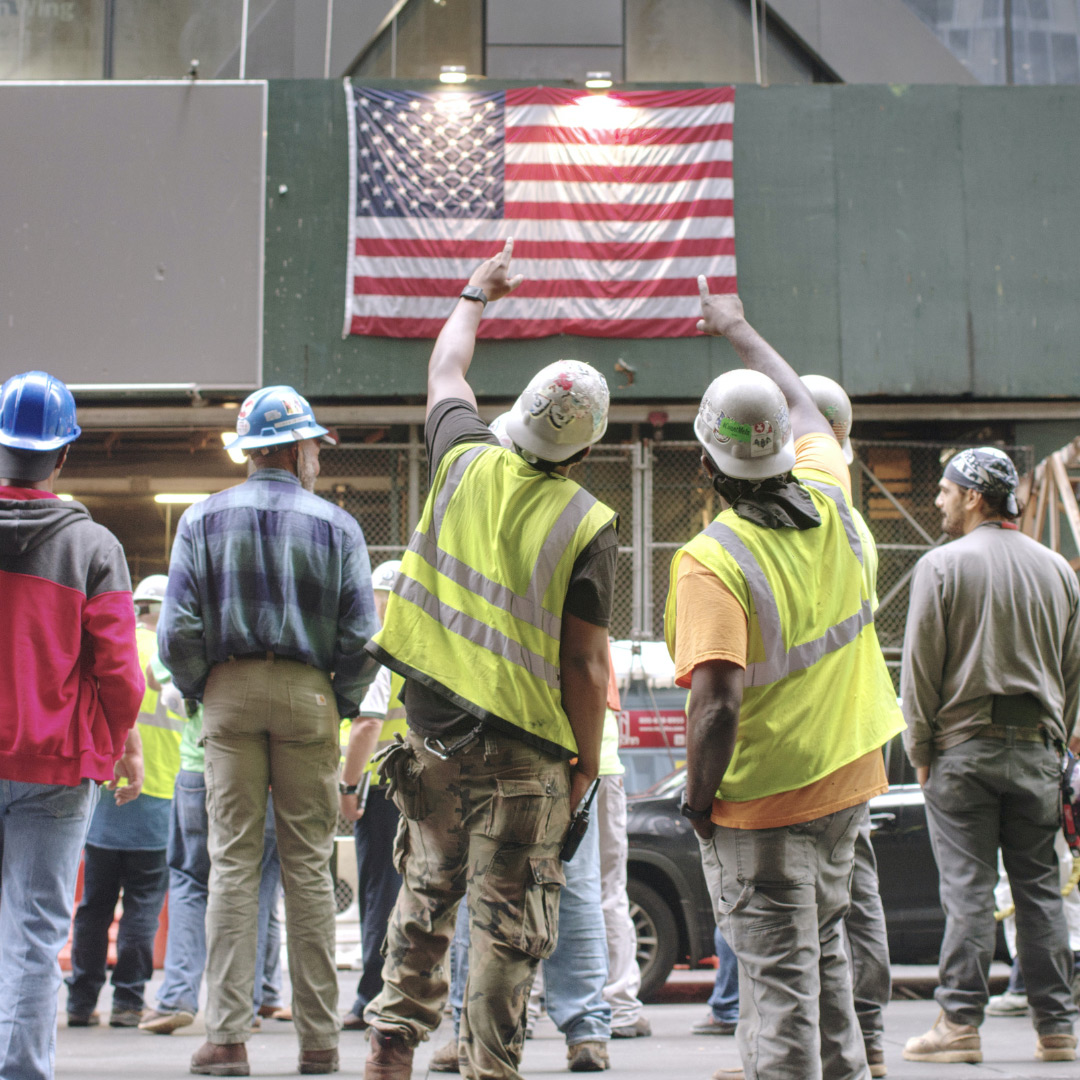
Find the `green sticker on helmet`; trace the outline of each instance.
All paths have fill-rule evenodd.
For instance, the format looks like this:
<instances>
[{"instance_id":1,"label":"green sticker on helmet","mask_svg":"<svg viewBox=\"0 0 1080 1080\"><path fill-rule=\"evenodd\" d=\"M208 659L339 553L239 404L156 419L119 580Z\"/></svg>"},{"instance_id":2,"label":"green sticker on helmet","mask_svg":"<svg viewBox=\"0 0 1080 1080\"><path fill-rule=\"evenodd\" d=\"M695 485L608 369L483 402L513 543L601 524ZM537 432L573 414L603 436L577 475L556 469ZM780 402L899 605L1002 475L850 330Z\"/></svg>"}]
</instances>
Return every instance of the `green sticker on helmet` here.
<instances>
[{"instance_id":1,"label":"green sticker on helmet","mask_svg":"<svg viewBox=\"0 0 1080 1080\"><path fill-rule=\"evenodd\" d=\"M751 425L739 423L727 417L721 417L718 427L719 435L745 443L750 443L752 436Z\"/></svg>"}]
</instances>

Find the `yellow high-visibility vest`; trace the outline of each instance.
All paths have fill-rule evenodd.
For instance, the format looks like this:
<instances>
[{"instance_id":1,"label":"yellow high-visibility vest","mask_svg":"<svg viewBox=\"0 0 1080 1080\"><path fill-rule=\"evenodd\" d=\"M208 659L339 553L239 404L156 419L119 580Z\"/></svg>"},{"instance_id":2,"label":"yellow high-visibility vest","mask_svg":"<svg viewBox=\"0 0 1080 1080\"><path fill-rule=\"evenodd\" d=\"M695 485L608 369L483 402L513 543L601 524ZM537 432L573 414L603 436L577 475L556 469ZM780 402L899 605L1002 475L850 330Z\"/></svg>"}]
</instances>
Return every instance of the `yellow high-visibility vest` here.
<instances>
[{"instance_id":1,"label":"yellow high-visibility vest","mask_svg":"<svg viewBox=\"0 0 1080 1080\"><path fill-rule=\"evenodd\" d=\"M569 478L536 470L514 452L493 445L468 443L452 448L442 459L389 601L384 626L374 640L376 658L399 674L421 680L467 712L496 726L510 727L519 737L565 758L578 751L561 696L560 648L563 608L575 560L600 531L615 520L616 514Z\"/></svg>"},{"instance_id":2,"label":"yellow high-visibility vest","mask_svg":"<svg viewBox=\"0 0 1080 1080\"><path fill-rule=\"evenodd\" d=\"M800 473L823 522L820 527L806 530L760 528L727 510L676 554L672 562L664 629L670 653L675 654L678 565L688 553L717 575L739 601L748 617L748 659L735 750L717 795L725 801L746 801L806 786L879 747L905 727L876 635L868 575L864 575L862 542L845 495L833 481L812 480Z\"/></svg>"},{"instance_id":3,"label":"yellow high-visibility vest","mask_svg":"<svg viewBox=\"0 0 1080 1080\"><path fill-rule=\"evenodd\" d=\"M147 686L137 719L143 750L144 772L143 793L154 797L172 799L174 792L175 780L180 767L180 744L185 723L185 718L167 709L161 701L159 693ZM139 660L144 672L157 657L157 634L146 627L136 627L136 635Z\"/></svg>"}]
</instances>

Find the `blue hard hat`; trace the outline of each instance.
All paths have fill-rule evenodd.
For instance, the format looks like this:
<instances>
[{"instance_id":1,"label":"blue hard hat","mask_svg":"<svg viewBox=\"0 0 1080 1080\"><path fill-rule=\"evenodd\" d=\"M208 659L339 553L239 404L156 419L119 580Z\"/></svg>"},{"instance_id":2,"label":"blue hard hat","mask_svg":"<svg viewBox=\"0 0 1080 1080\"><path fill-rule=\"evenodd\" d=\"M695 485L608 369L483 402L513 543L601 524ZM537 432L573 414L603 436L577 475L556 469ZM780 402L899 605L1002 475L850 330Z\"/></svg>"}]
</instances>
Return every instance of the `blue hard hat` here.
<instances>
[{"instance_id":1,"label":"blue hard hat","mask_svg":"<svg viewBox=\"0 0 1080 1080\"><path fill-rule=\"evenodd\" d=\"M309 402L290 386L278 385L256 390L245 399L238 412L235 438L225 444L225 449L251 450L298 441L329 436L328 430L317 423Z\"/></svg>"},{"instance_id":2,"label":"blue hard hat","mask_svg":"<svg viewBox=\"0 0 1080 1080\"><path fill-rule=\"evenodd\" d=\"M76 409L74 400L66 385L60 380L42 371L31 371L8 378L0 389L0 445L17 450L34 451L48 451L57 450L78 438L82 431L76 423Z\"/></svg>"}]
</instances>

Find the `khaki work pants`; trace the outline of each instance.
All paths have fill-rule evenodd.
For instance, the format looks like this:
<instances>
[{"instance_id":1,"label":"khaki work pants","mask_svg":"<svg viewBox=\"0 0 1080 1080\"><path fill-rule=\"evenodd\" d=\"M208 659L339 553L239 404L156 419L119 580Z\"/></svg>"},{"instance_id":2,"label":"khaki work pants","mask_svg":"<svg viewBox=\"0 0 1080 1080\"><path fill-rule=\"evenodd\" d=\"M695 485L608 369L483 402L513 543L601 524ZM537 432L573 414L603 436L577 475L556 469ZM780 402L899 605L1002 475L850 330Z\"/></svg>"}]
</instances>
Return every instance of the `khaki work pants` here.
<instances>
[{"instance_id":1,"label":"khaki work pants","mask_svg":"<svg viewBox=\"0 0 1080 1080\"><path fill-rule=\"evenodd\" d=\"M212 669L204 694L205 769L211 866L207 915L207 1038L215 1044L247 1042L251 1026L257 936L258 902L268 788L272 788L275 820L285 898L289 965L296 1029L302 1050L331 1049L338 1044L337 983L334 959L335 908L329 864L336 821L339 717L328 674L294 661L245 659L219 664Z\"/></svg>"},{"instance_id":2,"label":"khaki work pants","mask_svg":"<svg viewBox=\"0 0 1080 1080\"><path fill-rule=\"evenodd\" d=\"M395 864L404 879L386 934L383 992L365 1009L365 1017L377 1030L399 1033L413 1047L439 1025L448 991L447 950L454 933L458 903L467 891L470 922L469 973L460 1028L461 1074L469 1080L519 1080L527 1000L538 962L552 953L557 940L559 891L565 879L558 853L569 824L569 765L516 739L489 730L474 743L445 762L427 750L417 733L408 733L408 752L387 763L392 796L402 815L395 844Z\"/></svg>"}]
</instances>

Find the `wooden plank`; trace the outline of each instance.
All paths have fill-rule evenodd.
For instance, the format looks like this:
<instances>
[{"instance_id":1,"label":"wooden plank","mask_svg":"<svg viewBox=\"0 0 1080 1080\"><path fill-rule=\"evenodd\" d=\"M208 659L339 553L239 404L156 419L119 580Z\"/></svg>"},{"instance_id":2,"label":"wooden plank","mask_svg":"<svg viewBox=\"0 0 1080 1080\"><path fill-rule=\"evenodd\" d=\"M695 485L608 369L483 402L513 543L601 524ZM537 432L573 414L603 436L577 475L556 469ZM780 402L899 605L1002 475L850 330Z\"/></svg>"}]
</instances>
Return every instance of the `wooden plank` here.
<instances>
[{"instance_id":1,"label":"wooden plank","mask_svg":"<svg viewBox=\"0 0 1080 1080\"><path fill-rule=\"evenodd\" d=\"M1058 488L1062 507L1069 525L1075 546L1080 550L1080 511L1062 459L1062 452L1058 451L1051 455L1050 462Z\"/></svg>"}]
</instances>

